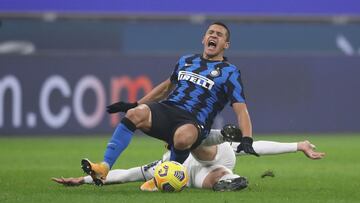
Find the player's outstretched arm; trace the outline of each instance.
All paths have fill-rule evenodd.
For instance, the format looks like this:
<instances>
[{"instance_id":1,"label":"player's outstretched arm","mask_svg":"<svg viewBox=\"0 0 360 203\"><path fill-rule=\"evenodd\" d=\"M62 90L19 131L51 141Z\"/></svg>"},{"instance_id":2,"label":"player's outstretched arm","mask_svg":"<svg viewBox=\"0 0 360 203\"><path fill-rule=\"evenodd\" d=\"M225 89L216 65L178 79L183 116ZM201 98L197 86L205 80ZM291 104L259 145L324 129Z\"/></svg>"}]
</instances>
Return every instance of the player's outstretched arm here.
<instances>
[{"instance_id":1,"label":"player's outstretched arm","mask_svg":"<svg viewBox=\"0 0 360 203\"><path fill-rule=\"evenodd\" d=\"M170 78L161 83L151 90L151 91L138 101L139 104L142 104L150 102L154 102L159 101L166 98L173 89L174 88L174 84L171 83Z\"/></svg>"},{"instance_id":2,"label":"player's outstretched arm","mask_svg":"<svg viewBox=\"0 0 360 203\"><path fill-rule=\"evenodd\" d=\"M143 98L136 102L125 102L121 101L108 105L106 110L109 114L121 112L125 112L125 113L130 109L137 107L140 104L147 103L145 102L159 101L167 97L174 87L171 82L169 78L154 88L146 95Z\"/></svg>"},{"instance_id":3,"label":"player's outstretched arm","mask_svg":"<svg viewBox=\"0 0 360 203\"><path fill-rule=\"evenodd\" d=\"M287 153L292 153L300 151L304 153L308 158L313 159L320 159L324 157L326 153L315 151L315 146L308 141L307 140L303 141L290 143L286 143L270 141L256 141L253 143L253 147L256 152L261 155L273 155ZM239 150L240 143L233 142L231 144L237 156L245 155L244 151Z\"/></svg>"},{"instance_id":4,"label":"player's outstretched arm","mask_svg":"<svg viewBox=\"0 0 360 203\"><path fill-rule=\"evenodd\" d=\"M307 140L303 141L290 143L285 143L270 141L253 141L253 148L255 152L261 155L273 155L300 151L304 153L308 158L313 159L320 159L324 157L326 153L315 151L315 146L308 141ZM236 137L236 139L241 140L242 136L242 132L236 126L232 125L227 125L220 129L211 129L211 130L207 138L202 141L201 145L208 146L220 144L226 141L226 138L232 137ZM242 149L239 141L235 141L231 143L231 144L236 155L242 155L246 154ZM224 135L225 132L228 135Z\"/></svg>"},{"instance_id":5,"label":"player's outstretched arm","mask_svg":"<svg viewBox=\"0 0 360 203\"><path fill-rule=\"evenodd\" d=\"M74 178L73 177L67 178L62 177L60 178L54 178L54 176L51 180L60 184L62 184L66 186L79 186L85 184L84 179L84 177L80 177Z\"/></svg>"},{"instance_id":6,"label":"player's outstretched arm","mask_svg":"<svg viewBox=\"0 0 360 203\"><path fill-rule=\"evenodd\" d=\"M242 133L242 139L240 145L241 150L242 150L246 153L251 154L257 156L259 156L253 148L252 129L252 125L249 113L246 105L247 104L243 103L236 102L232 104L233 109L236 114L240 129Z\"/></svg>"},{"instance_id":7,"label":"player's outstretched arm","mask_svg":"<svg viewBox=\"0 0 360 203\"><path fill-rule=\"evenodd\" d=\"M109 171L109 172L104 183L105 184L120 184L129 182L144 181L145 179L141 167L133 167L135 168L125 169L117 169ZM66 186L79 186L85 184L93 184L93 179L89 176L82 176L84 177L80 177L74 178L73 177L67 178L62 177L60 178L52 178L53 181Z\"/></svg>"}]
</instances>

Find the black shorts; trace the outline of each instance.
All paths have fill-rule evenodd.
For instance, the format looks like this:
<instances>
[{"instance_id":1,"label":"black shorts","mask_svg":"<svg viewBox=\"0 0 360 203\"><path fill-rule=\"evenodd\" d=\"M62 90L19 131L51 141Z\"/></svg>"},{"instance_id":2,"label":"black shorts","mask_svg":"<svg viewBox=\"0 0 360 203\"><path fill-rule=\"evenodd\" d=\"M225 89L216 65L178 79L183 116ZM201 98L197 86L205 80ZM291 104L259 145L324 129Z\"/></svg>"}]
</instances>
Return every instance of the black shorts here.
<instances>
[{"instance_id":1,"label":"black shorts","mask_svg":"<svg viewBox=\"0 0 360 203\"><path fill-rule=\"evenodd\" d=\"M164 141L170 145L173 145L173 137L175 132L177 128L185 124L192 124L197 127L199 132L197 140L191 148L196 148L200 144L202 140L202 134L201 129L198 123L192 114L180 108L170 104L162 102L155 102L157 103L152 103L146 104L150 107L151 113L152 125L150 131L146 132L145 133L152 137L159 139Z\"/></svg>"}]
</instances>

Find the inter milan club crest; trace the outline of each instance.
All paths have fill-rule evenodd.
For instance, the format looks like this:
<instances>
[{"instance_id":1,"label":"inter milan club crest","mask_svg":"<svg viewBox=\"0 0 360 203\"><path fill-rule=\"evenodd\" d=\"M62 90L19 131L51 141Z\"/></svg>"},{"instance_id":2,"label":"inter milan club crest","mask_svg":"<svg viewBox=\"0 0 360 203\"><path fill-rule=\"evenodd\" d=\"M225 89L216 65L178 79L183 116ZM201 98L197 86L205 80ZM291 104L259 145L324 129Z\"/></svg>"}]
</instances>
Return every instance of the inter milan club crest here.
<instances>
[{"instance_id":1,"label":"inter milan club crest","mask_svg":"<svg viewBox=\"0 0 360 203\"><path fill-rule=\"evenodd\" d=\"M219 76L220 72L218 69L214 69L216 70L212 70L210 73L210 74L212 77L216 77Z\"/></svg>"}]
</instances>

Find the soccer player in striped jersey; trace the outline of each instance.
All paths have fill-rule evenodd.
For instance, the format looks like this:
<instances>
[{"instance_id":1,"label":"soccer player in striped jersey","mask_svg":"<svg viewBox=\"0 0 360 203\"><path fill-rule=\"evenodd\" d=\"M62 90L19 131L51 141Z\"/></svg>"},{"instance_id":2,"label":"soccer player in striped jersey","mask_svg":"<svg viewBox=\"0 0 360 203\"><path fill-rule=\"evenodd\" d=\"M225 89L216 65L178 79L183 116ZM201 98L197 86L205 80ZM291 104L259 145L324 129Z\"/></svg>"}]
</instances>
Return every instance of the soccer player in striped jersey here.
<instances>
[{"instance_id":1,"label":"soccer player in striped jersey","mask_svg":"<svg viewBox=\"0 0 360 203\"><path fill-rule=\"evenodd\" d=\"M186 160L190 152L198 159L204 161L213 159L207 148L198 146L208 135L215 116L223 109L226 104L230 103L236 115L239 127L243 133L241 147L244 152L258 156L252 146L252 126L245 99L240 70L224 57L224 51L230 47L230 31L226 25L216 21L209 26L202 40L203 47L203 53L187 55L180 58L171 76L159 85L128 109L120 109L128 112L117 127L107 146L103 161L99 163L93 163L86 159L81 160L82 169L94 179L95 183L101 185L105 179L108 172L122 152L128 146L135 130L139 129L151 136L167 142L171 148L171 155L169 159L182 163Z\"/></svg>"}]
</instances>

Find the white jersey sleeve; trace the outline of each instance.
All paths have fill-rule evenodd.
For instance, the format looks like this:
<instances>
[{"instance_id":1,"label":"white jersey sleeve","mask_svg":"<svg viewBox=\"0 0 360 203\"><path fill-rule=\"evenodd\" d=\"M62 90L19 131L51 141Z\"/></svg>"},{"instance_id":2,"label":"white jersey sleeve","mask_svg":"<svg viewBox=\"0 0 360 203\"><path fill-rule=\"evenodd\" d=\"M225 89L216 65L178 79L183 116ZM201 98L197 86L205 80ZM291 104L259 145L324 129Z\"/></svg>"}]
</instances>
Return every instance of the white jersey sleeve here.
<instances>
[{"instance_id":1,"label":"white jersey sleeve","mask_svg":"<svg viewBox=\"0 0 360 203\"><path fill-rule=\"evenodd\" d=\"M254 141L253 143L253 147L254 151L260 155L270 155L295 152L297 151L297 144L296 142L292 143L284 143L269 141ZM237 148L241 144L237 142L233 142L232 141L231 146L236 155L236 156L247 155L249 155L243 152L244 151L237 152Z\"/></svg>"},{"instance_id":2,"label":"white jersey sleeve","mask_svg":"<svg viewBox=\"0 0 360 203\"><path fill-rule=\"evenodd\" d=\"M163 162L162 160L157 160L155 161L154 161L146 165L141 166L141 170L144 180L146 181L154 177L155 168Z\"/></svg>"},{"instance_id":3,"label":"white jersey sleeve","mask_svg":"<svg viewBox=\"0 0 360 203\"><path fill-rule=\"evenodd\" d=\"M152 178L153 178L155 169L158 165L162 163L162 160L157 160L142 166L135 167L128 169L116 169L109 171L109 172L105 181L104 184L119 184L131 182L142 181L146 181ZM85 176L84 178L84 182L88 184L93 184L93 179L89 176Z\"/></svg>"}]
</instances>

